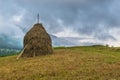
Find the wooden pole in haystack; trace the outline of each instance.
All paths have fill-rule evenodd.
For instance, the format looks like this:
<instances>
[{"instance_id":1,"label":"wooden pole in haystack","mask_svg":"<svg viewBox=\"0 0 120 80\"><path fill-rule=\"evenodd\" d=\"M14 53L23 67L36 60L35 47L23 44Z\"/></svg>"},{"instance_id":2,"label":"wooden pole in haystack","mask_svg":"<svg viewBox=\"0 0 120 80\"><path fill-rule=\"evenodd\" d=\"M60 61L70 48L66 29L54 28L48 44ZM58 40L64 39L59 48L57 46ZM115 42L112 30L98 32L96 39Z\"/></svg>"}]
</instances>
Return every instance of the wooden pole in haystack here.
<instances>
[{"instance_id":1,"label":"wooden pole in haystack","mask_svg":"<svg viewBox=\"0 0 120 80\"><path fill-rule=\"evenodd\" d=\"M39 23L39 12L37 15L37 23Z\"/></svg>"}]
</instances>

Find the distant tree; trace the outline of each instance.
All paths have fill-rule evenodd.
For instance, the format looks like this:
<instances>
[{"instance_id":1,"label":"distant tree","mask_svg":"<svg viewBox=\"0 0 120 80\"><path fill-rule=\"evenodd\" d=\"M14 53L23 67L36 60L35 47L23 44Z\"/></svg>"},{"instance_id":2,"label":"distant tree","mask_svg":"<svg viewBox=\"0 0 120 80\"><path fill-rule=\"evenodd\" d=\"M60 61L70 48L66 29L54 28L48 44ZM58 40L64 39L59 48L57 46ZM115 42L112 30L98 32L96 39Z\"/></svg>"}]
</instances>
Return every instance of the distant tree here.
<instances>
[{"instance_id":1,"label":"distant tree","mask_svg":"<svg viewBox=\"0 0 120 80\"><path fill-rule=\"evenodd\" d=\"M106 47L109 47L108 43L107 45L106 43Z\"/></svg>"},{"instance_id":2,"label":"distant tree","mask_svg":"<svg viewBox=\"0 0 120 80\"><path fill-rule=\"evenodd\" d=\"M111 47L114 48L113 44Z\"/></svg>"}]
</instances>

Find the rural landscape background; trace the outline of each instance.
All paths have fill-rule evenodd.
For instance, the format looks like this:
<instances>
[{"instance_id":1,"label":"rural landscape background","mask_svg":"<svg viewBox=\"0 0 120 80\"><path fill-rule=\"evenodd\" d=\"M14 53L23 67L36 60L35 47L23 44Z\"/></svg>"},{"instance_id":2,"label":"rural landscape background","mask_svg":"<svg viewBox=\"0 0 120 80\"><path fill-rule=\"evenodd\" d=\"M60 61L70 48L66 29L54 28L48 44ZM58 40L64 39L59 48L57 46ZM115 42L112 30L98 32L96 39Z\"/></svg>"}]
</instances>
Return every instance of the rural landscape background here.
<instances>
[{"instance_id":1,"label":"rural landscape background","mask_svg":"<svg viewBox=\"0 0 120 80\"><path fill-rule=\"evenodd\" d=\"M0 0L0 80L120 80L120 34L119 36L120 30L120 1L118 0L62 0L58 1L54 0L11 0L7 1L3 0ZM37 21L37 16L38 12L40 17L40 23L42 23L44 27L49 34L52 40L53 54L30 58L21 58L18 60L16 59L20 52L23 48L23 40L25 35L32 27Z\"/></svg>"}]
</instances>

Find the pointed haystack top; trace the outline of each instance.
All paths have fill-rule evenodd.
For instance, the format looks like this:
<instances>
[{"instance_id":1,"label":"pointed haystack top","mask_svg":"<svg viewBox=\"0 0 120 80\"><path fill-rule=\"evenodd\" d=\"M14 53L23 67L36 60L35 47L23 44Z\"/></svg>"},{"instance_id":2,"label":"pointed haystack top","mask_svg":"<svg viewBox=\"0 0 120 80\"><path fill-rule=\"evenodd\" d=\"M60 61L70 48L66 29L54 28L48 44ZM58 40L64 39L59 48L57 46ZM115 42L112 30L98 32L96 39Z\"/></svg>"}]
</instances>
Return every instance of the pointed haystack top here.
<instances>
[{"instance_id":1,"label":"pointed haystack top","mask_svg":"<svg viewBox=\"0 0 120 80\"><path fill-rule=\"evenodd\" d=\"M42 24L37 23L37 24L34 25L33 28L30 29L26 34L24 38L24 48L22 52L21 51L21 56L24 57L30 57L42 55L46 54L50 54L53 53L52 44L51 39L49 35L46 31Z\"/></svg>"}]
</instances>

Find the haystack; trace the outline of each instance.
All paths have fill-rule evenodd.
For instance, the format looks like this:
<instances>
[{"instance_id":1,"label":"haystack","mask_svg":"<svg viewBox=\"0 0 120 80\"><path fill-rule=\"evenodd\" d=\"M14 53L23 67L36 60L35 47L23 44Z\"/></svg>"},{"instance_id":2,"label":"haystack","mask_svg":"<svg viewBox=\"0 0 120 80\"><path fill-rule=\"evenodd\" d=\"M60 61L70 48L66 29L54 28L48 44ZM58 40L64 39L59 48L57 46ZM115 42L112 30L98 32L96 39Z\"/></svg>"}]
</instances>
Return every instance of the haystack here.
<instances>
[{"instance_id":1,"label":"haystack","mask_svg":"<svg viewBox=\"0 0 120 80\"><path fill-rule=\"evenodd\" d=\"M22 51L20 56L25 57L31 57L43 55L50 54L54 53L53 52L51 39L49 35L46 31L42 24L38 23L34 25L32 29L29 30L31 31L28 31L24 38L24 47L23 51Z\"/></svg>"}]
</instances>

